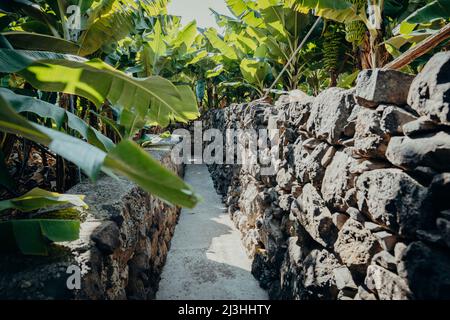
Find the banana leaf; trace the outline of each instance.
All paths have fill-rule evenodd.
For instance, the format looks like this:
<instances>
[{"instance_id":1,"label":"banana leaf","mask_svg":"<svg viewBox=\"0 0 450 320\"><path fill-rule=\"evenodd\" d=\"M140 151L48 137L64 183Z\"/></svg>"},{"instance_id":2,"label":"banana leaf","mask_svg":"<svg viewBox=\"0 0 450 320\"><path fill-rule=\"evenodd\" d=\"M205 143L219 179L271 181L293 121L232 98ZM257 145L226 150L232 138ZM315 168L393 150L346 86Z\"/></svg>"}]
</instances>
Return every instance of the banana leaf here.
<instances>
[{"instance_id":1,"label":"banana leaf","mask_svg":"<svg viewBox=\"0 0 450 320\"><path fill-rule=\"evenodd\" d=\"M448 20L450 16L450 0L436 0L429 3L423 7L417 10L405 19L405 23L414 24L428 23L434 20L439 19L444 19Z\"/></svg>"},{"instance_id":2,"label":"banana leaf","mask_svg":"<svg viewBox=\"0 0 450 320\"><path fill-rule=\"evenodd\" d=\"M0 213L5 210L12 209L16 209L22 212L28 212L43 208L46 208L58 205L69 204L78 207L82 207L87 208L86 204L83 200L85 196L81 195L61 194L44 190L39 188L35 188L20 197L12 199L0 201Z\"/></svg>"},{"instance_id":3,"label":"banana leaf","mask_svg":"<svg viewBox=\"0 0 450 320\"><path fill-rule=\"evenodd\" d=\"M100 172L121 174L140 185L143 189L171 203L191 208L195 206L199 200L187 184L172 172L164 167L136 144L129 140L125 140L120 143L108 154L97 148L81 140L49 128L33 123L16 113L6 100L0 94L0 131L21 135L28 139L48 146L50 150L70 161L82 169L85 174L93 180L97 178Z\"/></svg>"},{"instance_id":4,"label":"banana leaf","mask_svg":"<svg viewBox=\"0 0 450 320\"><path fill-rule=\"evenodd\" d=\"M41 117L50 118L55 121L57 128L61 128L62 124L66 122L69 128L77 132L91 144L106 152L112 150L115 146L113 142L107 137L94 128L90 126L81 119L72 113L60 107L32 97L18 95L9 90L4 88L0 88L0 93L10 104L17 113L27 112L34 113Z\"/></svg>"},{"instance_id":5,"label":"banana leaf","mask_svg":"<svg viewBox=\"0 0 450 320\"><path fill-rule=\"evenodd\" d=\"M76 220L42 219L26 219L24 220L11 220L0 223L0 252L12 252L19 251L24 254L45 256L48 255L48 247L51 242L56 242L73 241L79 238L80 222Z\"/></svg>"},{"instance_id":6,"label":"banana leaf","mask_svg":"<svg viewBox=\"0 0 450 320\"><path fill-rule=\"evenodd\" d=\"M12 32L6 32L2 33L15 49L21 49L41 51L47 51L66 54L72 54L76 55L79 50L79 45L73 42L52 36L30 32L19 32L16 31Z\"/></svg>"},{"instance_id":7,"label":"banana leaf","mask_svg":"<svg viewBox=\"0 0 450 320\"><path fill-rule=\"evenodd\" d=\"M43 91L62 92L78 95L87 98L99 106L107 100L114 104L120 105L136 113L141 117L145 118L149 107L152 112L160 113L161 124L167 124L172 120L184 122L198 118L198 107L190 98L190 93L161 77L133 78L97 59L86 62L82 62L73 56L41 52L0 49L0 72L10 73L15 72L22 76L36 88ZM55 59L50 57L61 57ZM43 58L48 55L47 59Z\"/></svg>"}]
</instances>

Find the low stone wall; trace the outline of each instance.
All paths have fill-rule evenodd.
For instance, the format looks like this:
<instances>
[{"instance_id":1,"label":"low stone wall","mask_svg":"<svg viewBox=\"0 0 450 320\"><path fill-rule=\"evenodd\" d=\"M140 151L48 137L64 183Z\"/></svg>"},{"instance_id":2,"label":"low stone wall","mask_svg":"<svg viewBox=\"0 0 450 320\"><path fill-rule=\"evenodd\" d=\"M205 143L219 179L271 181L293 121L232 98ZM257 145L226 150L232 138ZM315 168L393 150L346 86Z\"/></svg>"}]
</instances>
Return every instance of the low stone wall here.
<instances>
[{"instance_id":1,"label":"low stone wall","mask_svg":"<svg viewBox=\"0 0 450 320\"><path fill-rule=\"evenodd\" d=\"M330 88L316 97L284 97L274 106L258 103L231 106L225 109L212 111L204 117L208 127L224 130L228 128L256 129L265 128L280 130L280 159L277 175L263 177L260 166L224 165L211 165L210 169L217 189L223 196L233 220L242 233L242 239L249 255L253 257L253 273L273 299L450 299L450 53L440 53L435 56L416 78L396 71L366 70L359 75L356 88L349 90Z\"/></svg>"},{"instance_id":2,"label":"low stone wall","mask_svg":"<svg viewBox=\"0 0 450 320\"><path fill-rule=\"evenodd\" d=\"M0 255L0 299L151 299L155 297L160 277L180 211L179 207L172 207L144 191L128 180L103 176L94 184L88 181L79 184L67 192L86 195L85 202L90 206L81 225L80 240L53 247L48 257L30 257L14 255ZM70 274L66 273L70 265L81 268L81 286L79 290L68 290L66 282ZM151 154L167 167L179 175L183 175L183 167L172 164L169 152L170 151L152 151Z\"/></svg>"}]
</instances>

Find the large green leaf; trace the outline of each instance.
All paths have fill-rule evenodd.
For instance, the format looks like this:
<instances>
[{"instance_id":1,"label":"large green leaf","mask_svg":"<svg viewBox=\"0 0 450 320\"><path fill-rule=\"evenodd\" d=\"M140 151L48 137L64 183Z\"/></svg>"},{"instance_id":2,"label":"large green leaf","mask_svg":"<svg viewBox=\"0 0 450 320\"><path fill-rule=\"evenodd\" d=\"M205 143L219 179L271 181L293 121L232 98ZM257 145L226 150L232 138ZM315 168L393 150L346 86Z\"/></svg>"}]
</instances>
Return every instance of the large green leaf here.
<instances>
[{"instance_id":1,"label":"large green leaf","mask_svg":"<svg viewBox=\"0 0 450 320\"><path fill-rule=\"evenodd\" d=\"M180 205L191 208L195 206L198 200L191 189L180 178L164 167L150 156L147 152L142 149L135 143L129 140L124 140L111 152L107 155L104 165L112 170L121 174L140 185L144 189L172 203L180 204Z\"/></svg>"},{"instance_id":2,"label":"large green leaf","mask_svg":"<svg viewBox=\"0 0 450 320\"><path fill-rule=\"evenodd\" d=\"M100 170L106 154L101 150L81 140L60 132L44 127L39 127L40 130L52 139L51 143L48 145L50 149L64 158L72 162L82 169L88 176L95 180L97 177Z\"/></svg>"},{"instance_id":3,"label":"large green leaf","mask_svg":"<svg viewBox=\"0 0 450 320\"><path fill-rule=\"evenodd\" d=\"M147 0L143 1L140 1L140 4L148 15L152 17L154 16L167 14L167 5L169 4L170 0Z\"/></svg>"},{"instance_id":4,"label":"large green leaf","mask_svg":"<svg viewBox=\"0 0 450 320\"><path fill-rule=\"evenodd\" d=\"M168 54L168 49L164 37L161 24L158 20L154 25L154 29L151 35L147 36L148 41L143 44L143 47L137 58L139 64L143 66L145 72L144 73L145 76L158 75L162 68L160 61L162 57Z\"/></svg>"},{"instance_id":5,"label":"large green leaf","mask_svg":"<svg viewBox=\"0 0 450 320\"><path fill-rule=\"evenodd\" d=\"M222 39L220 37L215 29L211 28L208 28L204 33L205 36L209 41L213 47L220 51L225 58L232 60L236 60L238 57L234 49Z\"/></svg>"},{"instance_id":6,"label":"large green leaf","mask_svg":"<svg viewBox=\"0 0 450 320\"><path fill-rule=\"evenodd\" d=\"M51 142L51 138L37 128L36 125L28 121L24 118L17 114L14 110L4 98L0 94L0 130L4 132L14 134L18 134L23 136L31 140L42 144L47 145Z\"/></svg>"},{"instance_id":7,"label":"large green leaf","mask_svg":"<svg viewBox=\"0 0 450 320\"><path fill-rule=\"evenodd\" d=\"M5 251L9 252L19 250L21 253L31 255L47 255L49 242L75 241L79 236L80 222L76 220L36 219L26 219L24 220L13 220L0 222L0 251Z\"/></svg>"},{"instance_id":8,"label":"large green leaf","mask_svg":"<svg viewBox=\"0 0 450 320\"><path fill-rule=\"evenodd\" d=\"M172 48L178 48L182 46L187 49L191 47L197 35L197 28L196 21L194 20L186 25L177 35L175 39L171 44Z\"/></svg>"},{"instance_id":9,"label":"large green leaf","mask_svg":"<svg viewBox=\"0 0 450 320\"><path fill-rule=\"evenodd\" d=\"M404 45L408 43L414 44L422 41L428 37L438 32L438 30L424 29L420 30L414 31L407 34L402 34L392 37L384 42L388 45L394 46L393 47L398 50Z\"/></svg>"},{"instance_id":10,"label":"large green leaf","mask_svg":"<svg viewBox=\"0 0 450 320\"><path fill-rule=\"evenodd\" d=\"M149 110L148 114L149 120L151 125L159 125L163 127L169 125L170 121L178 121L187 123L184 119L174 117L164 105L160 104L156 104ZM190 115L190 118L196 118L198 111L197 103L196 98L194 93L189 86L185 85L180 85L176 87L180 93L183 97L183 100L185 104L184 112Z\"/></svg>"},{"instance_id":11,"label":"large green leaf","mask_svg":"<svg viewBox=\"0 0 450 320\"><path fill-rule=\"evenodd\" d=\"M21 49L43 51L50 51L59 53L72 54L77 54L79 50L79 45L73 42L52 36L35 33L27 32L6 32L2 33L15 49Z\"/></svg>"},{"instance_id":12,"label":"large green leaf","mask_svg":"<svg viewBox=\"0 0 450 320\"><path fill-rule=\"evenodd\" d=\"M189 59L186 63L187 67L189 65L193 65L197 63L208 56L208 52L205 50L204 49L191 53L192 58Z\"/></svg>"},{"instance_id":13,"label":"large green leaf","mask_svg":"<svg viewBox=\"0 0 450 320\"><path fill-rule=\"evenodd\" d=\"M68 127L77 132L91 144L101 149L106 152L114 148L114 143L107 137L72 113L60 107L32 97L18 95L9 90L4 88L0 88L0 95L2 95L18 113L26 112L30 112L46 118L50 118L54 120L58 128L60 128L64 122L67 122Z\"/></svg>"},{"instance_id":14,"label":"large green leaf","mask_svg":"<svg viewBox=\"0 0 450 320\"><path fill-rule=\"evenodd\" d=\"M259 13L255 9L255 3L251 1L241 0L226 0L227 5L231 12L248 26L256 27L260 26L264 23L260 18Z\"/></svg>"},{"instance_id":15,"label":"large green leaf","mask_svg":"<svg viewBox=\"0 0 450 320\"><path fill-rule=\"evenodd\" d=\"M408 17L407 17L405 21L406 23L415 24L428 23L436 19L448 19L450 16L450 0L436 0L431 2L425 6L417 10Z\"/></svg>"},{"instance_id":16,"label":"large green leaf","mask_svg":"<svg viewBox=\"0 0 450 320\"><path fill-rule=\"evenodd\" d=\"M248 7L245 0L226 0L227 5L230 10L234 15L238 17L242 15L248 8Z\"/></svg>"},{"instance_id":17,"label":"large green leaf","mask_svg":"<svg viewBox=\"0 0 450 320\"><path fill-rule=\"evenodd\" d=\"M136 113L144 118L149 108L165 109L164 114L167 115L165 122L171 119L178 121L186 121L196 119L198 115L197 105L188 105L192 100L186 100L186 96L175 86L169 81L161 77L133 78L96 59L86 62L67 60L39 60L35 58L35 52L22 51L4 49L0 51L0 72L18 72L35 87L43 91L63 92L82 96L92 101L98 106L107 100L114 104L120 105Z\"/></svg>"},{"instance_id":18,"label":"large green leaf","mask_svg":"<svg viewBox=\"0 0 450 320\"><path fill-rule=\"evenodd\" d=\"M51 33L55 36L59 36L58 29L58 24L57 20L55 16L47 13L44 8L40 6L42 4L26 0L11 0L7 1L0 1L0 10L11 13L20 13L46 26Z\"/></svg>"},{"instance_id":19,"label":"large green leaf","mask_svg":"<svg viewBox=\"0 0 450 320\"><path fill-rule=\"evenodd\" d=\"M7 73L12 73L17 72L36 62L43 60L64 60L80 62L85 62L88 61L84 58L73 55L64 54L44 51L15 50L10 49L6 49L0 48L0 72Z\"/></svg>"},{"instance_id":20,"label":"large green leaf","mask_svg":"<svg viewBox=\"0 0 450 320\"><path fill-rule=\"evenodd\" d=\"M127 140L121 141L108 155L101 150L81 140L60 132L30 122L15 112L6 100L0 94L0 131L21 135L31 140L48 146L52 151L80 167L91 179L95 180L102 169L106 173L116 172L124 175L141 186L145 190L152 193L167 201L184 206L193 207L198 201L197 197L185 183L173 173L166 169L142 150L137 144ZM167 182L171 185L163 186Z\"/></svg>"},{"instance_id":21,"label":"large green leaf","mask_svg":"<svg viewBox=\"0 0 450 320\"><path fill-rule=\"evenodd\" d=\"M336 10L336 11L349 9L351 6L351 1L339 0L340 1L332 0L295 0L291 1L286 1L292 5L296 6L297 9L303 9L307 10L314 9L318 10L323 9L329 9Z\"/></svg>"},{"instance_id":22,"label":"large green leaf","mask_svg":"<svg viewBox=\"0 0 450 320\"><path fill-rule=\"evenodd\" d=\"M57 205L70 204L77 207L87 207L86 203L83 200L85 196L81 195L61 194L44 190L39 188L35 188L30 191L22 196L12 199L0 201L0 212L9 209L16 209L22 212L28 212L43 208L53 207Z\"/></svg>"}]
</instances>

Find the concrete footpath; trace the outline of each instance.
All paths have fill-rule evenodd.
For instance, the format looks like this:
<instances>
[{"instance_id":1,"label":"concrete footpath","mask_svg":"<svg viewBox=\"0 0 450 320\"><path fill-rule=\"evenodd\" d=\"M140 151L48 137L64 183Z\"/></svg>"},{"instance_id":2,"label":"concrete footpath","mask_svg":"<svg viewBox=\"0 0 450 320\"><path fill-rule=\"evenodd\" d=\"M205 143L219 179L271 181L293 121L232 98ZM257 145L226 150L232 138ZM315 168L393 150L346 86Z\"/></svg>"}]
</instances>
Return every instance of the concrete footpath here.
<instances>
[{"instance_id":1,"label":"concrete footpath","mask_svg":"<svg viewBox=\"0 0 450 320\"><path fill-rule=\"evenodd\" d=\"M267 300L268 296L251 274L251 261L246 255L240 239L240 235L232 223L219 196L215 191L214 186L206 165L186 165L185 181L191 185L197 193L203 197L203 202L193 209L183 209L172 242L165 266L162 273L162 277L156 297L157 300L199 300L212 299L237 300L241 299L252 300Z\"/></svg>"}]
</instances>

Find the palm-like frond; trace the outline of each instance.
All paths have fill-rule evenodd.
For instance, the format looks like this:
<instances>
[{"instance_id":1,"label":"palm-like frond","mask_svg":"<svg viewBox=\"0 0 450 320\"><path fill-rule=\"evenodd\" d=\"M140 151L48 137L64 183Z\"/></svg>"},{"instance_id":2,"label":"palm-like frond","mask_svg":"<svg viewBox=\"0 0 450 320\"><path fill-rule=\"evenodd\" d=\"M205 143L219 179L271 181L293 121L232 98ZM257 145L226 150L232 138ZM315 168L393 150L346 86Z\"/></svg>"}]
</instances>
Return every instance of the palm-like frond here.
<instances>
[{"instance_id":1,"label":"palm-like frond","mask_svg":"<svg viewBox=\"0 0 450 320\"><path fill-rule=\"evenodd\" d=\"M131 32L134 28L135 12L139 10L143 10L150 16L155 16L166 12L166 7L169 1L167 0L102 0L97 6L91 9L90 16L85 29L82 33L79 40L80 49L78 54L84 56L94 53L104 45L121 40Z\"/></svg>"}]
</instances>

